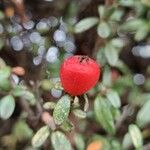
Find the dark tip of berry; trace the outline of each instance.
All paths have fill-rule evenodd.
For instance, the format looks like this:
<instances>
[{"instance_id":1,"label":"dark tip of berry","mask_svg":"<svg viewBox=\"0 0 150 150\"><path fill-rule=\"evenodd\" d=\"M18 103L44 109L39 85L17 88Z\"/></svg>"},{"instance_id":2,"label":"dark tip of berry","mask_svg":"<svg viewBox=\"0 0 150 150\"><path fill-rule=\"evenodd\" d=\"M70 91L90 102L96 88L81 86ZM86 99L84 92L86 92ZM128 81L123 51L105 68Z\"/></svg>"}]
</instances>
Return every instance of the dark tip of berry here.
<instances>
[{"instance_id":1,"label":"dark tip of berry","mask_svg":"<svg viewBox=\"0 0 150 150\"><path fill-rule=\"evenodd\" d=\"M79 56L78 59L81 64L83 61L89 62L87 61L89 61L89 57L87 56Z\"/></svg>"}]
</instances>

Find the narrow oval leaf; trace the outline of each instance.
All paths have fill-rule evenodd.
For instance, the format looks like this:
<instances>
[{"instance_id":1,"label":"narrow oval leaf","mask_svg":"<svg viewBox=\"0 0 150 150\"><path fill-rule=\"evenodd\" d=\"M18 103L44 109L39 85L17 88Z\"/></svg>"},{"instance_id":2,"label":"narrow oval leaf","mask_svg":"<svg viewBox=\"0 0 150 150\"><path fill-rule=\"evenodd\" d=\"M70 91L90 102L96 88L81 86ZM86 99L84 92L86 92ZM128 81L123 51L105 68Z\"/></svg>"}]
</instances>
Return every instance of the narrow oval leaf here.
<instances>
[{"instance_id":1,"label":"narrow oval leaf","mask_svg":"<svg viewBox=\"0 0 150 150\"><path fill-rule=\"evenodd\" d=\"M44 144L44 143L50 134L50 132L48 126L43 126L45 127L41 127L36 133L33 137L32 140L32 146L35 147L39 147Z\"/></svg>"},{"instance_id":2,"label":"narrow oval leaf","mask_svg":"<svg viewBox=\"0 0 150 150\"><path fill-rule=\"evenodd\" d=\"M51 110L55 108L56 104L53 102L47 102L43 104L43 108L47 110Z\"/></svg>"},{"instance_id":3,"label":"narrow oval leaf","mask_svg":"<svg viewBox=\"0 0 150 150\"><path fill-rule=\"evenodd\" d=\"M107 100L99 96L98 95L94 102L94 111L95 117L98 123L108 132L113 134L114 132L115 134L115 129L113 117L111 113L110 106L108 104Z\"/></svg>"},{"instance_id":4,"label":"narrow oval leaf","mask_svg":"<svg viewBox=\"0 0 150 150\"><path fill-rule=\"evenodd\" d=\"M80 134L75 134L74 139L77 150L84 150L85 148L85 144L84 137Z\"/></svg>"},{"instance_id":5,"label":"narrow oval leaf","mask_svg":"<svg viewBox=\"0 0 150 150\"><path fill-rule=\"evenodd\" d=\"M65 121L66 121L70 111L70 97L66 95L62 97L61 98L57 103L54 109L53 115L55 123L59 125L63 123Z\"/></svg>"},{"instance_id":6,"label":"narrow oval leaf","mask_svg":"<svg viewBox=\"0 0 150 150\"><path fill-rule=\"evenodd\" d=\"M143 26L144 23L142 19L134 19L130 20L125 23L121 26L121 30L126 31L134 31L138 29L142 26Z\"/></svg>"},{"instance_id":7,"label":"narrow oval leaf","mask_svg":"<svg viewBox=\"0 0 150 150\"><path fill-rule=\"evenodd\" d=\"M131 137L133 143L135 147L135 148L140 149L142 148L143 142L142 135L140 129L135 125L133 124L129 126L129 133Z\"/></svg>"},{"instance_id":8,"label":"narrow oval leaf","mask_svg":"<svg viewBox=\"0 0 150 150\"><path fill-rule=\"evenodd\" d=\"M123 139L123 142L122 143L123 149L129 149L129 148L132 144L132 140L130 134L128 133L126 133Z\"/></svg>"},{"instance_id":9,"label":"narrow oval leaf","mask_svg":"<svg viewBox=\"0 0 150 150\"><path fill-rule=\"evenodd\" d=\"M114 45L109 45L107 44L105 48L105 55L109 64L112 66L115 66L117 64L119 56L118 51L115 47L112 46Z\"/></svg>"},{"instance_id":10,"label":"narrow oval leaf","mask_svg":"<svg viewBox=\"0 0 150 150\"><path fill-rule=\"evenodd\" d=\"M113 90L109 90L106 94L108 100L109 100L113 107L118 108L121 106L120 98L117 92Z\"/></svg>"},{"instance_id":11,"label":"narrow oval leaf","mask_svg":"<svg viewBox=\"0 0 150 150\"><path fill-rule=\"evenodd\" d=\"M99 19L95 17L89 17L84 19L83 19L76 24L74 28L75 33L80 33L85 31L89 29L98 23Z\"/></svg>"},{"instance_id":12,"label":"narrow oval leaf","mask_svg":"<svg viewBox=\"0 0 150 150\"><path fill-rule=\"evenodd\" d=\"M0 117L3 119L7 119L13 114L15 107L15 101L12 95L8 95L4 97L0 100Z\"/></svg>"},{"instance_id":13,"label":"narrow oval leaf","mask_svg":"<svg viewBox=\"0 0 150 150\"><path fill-rule=\"evenodd\" d=\"M55 131L57 132L53 132L51 136L51 139L52 145L54 149L55 150L72 150L72 149L71 145L69 141L63 133L59 131Z\"/></svg>"},{"instance_id":14,"label":"narrow oval leaf","mask_svg":"<svg viewBox=\"0 0 150 150\"><path fill-rule=\"evenodd\" d=\"M150 115L147 114L149 114L150 106L150 101L148 100L142 107L139 111L137 115L137 121L138 125L142 127L150 123Z\"/></svg>"},{"instance_id":15,"label":"narrow oval leaf","mask_svg":"<svg viewBox=\"0 0 150 150\"><path fill-rule=\"evenodd\" d=\"M105 22L103 22L99 24L97 28L97 32L98 34L101 38L105 38L110 37L108 36L112 33L111 32L109 25Z\"/></svg>"},{"instance_id":16,"label":"narrow oval leaf","mask_svg":"<svg viewBox=\"0 0 150 150\"><path fill-rule=\"evenodd\" d=\"M87 115L86 112L83 111L79 109L74 109L76 110L73 110L74 115L79 118L86 118Z\"/></svg>"}]
</instances>

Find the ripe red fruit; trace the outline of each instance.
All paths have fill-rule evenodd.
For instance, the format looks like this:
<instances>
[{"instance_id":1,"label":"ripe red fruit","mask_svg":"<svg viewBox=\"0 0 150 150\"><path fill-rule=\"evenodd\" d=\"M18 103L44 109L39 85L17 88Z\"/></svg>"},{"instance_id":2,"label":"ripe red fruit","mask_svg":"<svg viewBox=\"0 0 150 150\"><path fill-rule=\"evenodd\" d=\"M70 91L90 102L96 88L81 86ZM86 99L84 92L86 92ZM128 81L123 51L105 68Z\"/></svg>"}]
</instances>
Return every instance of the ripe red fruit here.
<instances>
[{"instance_id":1,"label":"ripe red fruit","mask_svg":"<svg viewBox=\"0 0 150 150\"><path fill-rule=\"evenodd\" d=\"M65 91L70 94L74 96L77 95L81 95L83 94L93 87L94 87L97 82L99 78L100 72L99 65L92 59L87 56L74 55L76 56L72 56L65 60L64 62L61 66L60 71L60 77L62 85Z\"/></svg>"}]
</instances>

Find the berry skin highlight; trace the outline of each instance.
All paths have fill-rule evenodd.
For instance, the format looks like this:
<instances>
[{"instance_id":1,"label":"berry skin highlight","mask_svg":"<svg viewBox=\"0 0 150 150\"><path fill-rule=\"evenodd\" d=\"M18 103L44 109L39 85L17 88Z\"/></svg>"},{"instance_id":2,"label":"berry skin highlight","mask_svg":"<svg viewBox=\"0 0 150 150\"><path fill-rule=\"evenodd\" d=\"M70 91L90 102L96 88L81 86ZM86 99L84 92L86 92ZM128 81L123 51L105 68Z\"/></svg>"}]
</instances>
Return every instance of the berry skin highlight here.
<instances>
[{"instance_id":1,"label":"berry skin highlight","mask_svg":"<svg viewBox=\"0 0 150 150\"><path fill-rule=\"evenodd\" d=\"M95 61L87 56L77 55L67 58L60 67L60 76L61 82L63 87L66 92L73 96L81 95L85 93L93 87L95 86L98 80L100 75L100 71L99 66Z\"/></svg>"}]
</instances>

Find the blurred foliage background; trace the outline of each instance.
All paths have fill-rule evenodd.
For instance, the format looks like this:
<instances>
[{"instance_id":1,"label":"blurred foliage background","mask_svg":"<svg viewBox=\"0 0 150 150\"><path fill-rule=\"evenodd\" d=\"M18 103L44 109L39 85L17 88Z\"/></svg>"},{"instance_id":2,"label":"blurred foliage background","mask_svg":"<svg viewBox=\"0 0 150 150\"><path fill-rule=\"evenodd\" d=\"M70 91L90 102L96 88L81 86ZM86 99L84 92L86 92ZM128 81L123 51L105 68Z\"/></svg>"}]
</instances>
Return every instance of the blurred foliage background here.
<instances>
[{"instance_id":1,"label":"blurred foliage background","mask_svg":"<svg viewBox=\"0 0 150 150\"><path fill-rule=\"evenodd\" d=\"M118 150L150 150L150 66L150 0L31 0L0 0L0 150L53 150ZM60 65L64 59L75 54L87 55L97 61L101 67L101 74L100 79L96 87L91 90L85 95L78 97L72 97L67 95L62 89L59 77L59 69Z\"/></svg>"}]
</instances>

